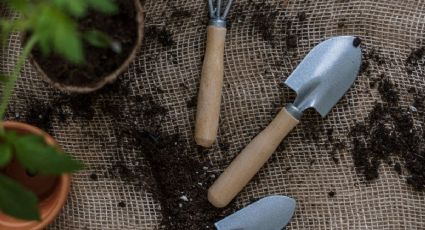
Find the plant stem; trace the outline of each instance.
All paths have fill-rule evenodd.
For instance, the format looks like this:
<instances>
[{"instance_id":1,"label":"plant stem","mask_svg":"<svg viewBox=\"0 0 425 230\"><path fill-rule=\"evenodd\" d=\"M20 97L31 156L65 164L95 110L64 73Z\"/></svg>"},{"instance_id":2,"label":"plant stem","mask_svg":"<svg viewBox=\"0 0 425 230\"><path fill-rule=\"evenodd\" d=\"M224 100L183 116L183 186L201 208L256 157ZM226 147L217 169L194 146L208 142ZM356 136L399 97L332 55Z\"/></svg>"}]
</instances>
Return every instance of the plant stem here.
<instances>
[{"instance_id":1,"label":"plant stem","mask_svg":"<svg viewBox=\"0 0 425 230\"><path fill-rule=\"evenodd\" d=\"M31 36L25 45L25 46L22 53L19 58L14 69L8 78L7 81L4 86L3 91L3 98L1 99L0 108L0 119L3 120L5 115L6 110L9 104L10 99L12 95L14 87L16 83L19 76L21 70L24 64L26 59L30 53L37 41L37 37L33 36ZM4 132L2 125L1 127L0 125L0 133Z\"/></svg>"}]
</instances>

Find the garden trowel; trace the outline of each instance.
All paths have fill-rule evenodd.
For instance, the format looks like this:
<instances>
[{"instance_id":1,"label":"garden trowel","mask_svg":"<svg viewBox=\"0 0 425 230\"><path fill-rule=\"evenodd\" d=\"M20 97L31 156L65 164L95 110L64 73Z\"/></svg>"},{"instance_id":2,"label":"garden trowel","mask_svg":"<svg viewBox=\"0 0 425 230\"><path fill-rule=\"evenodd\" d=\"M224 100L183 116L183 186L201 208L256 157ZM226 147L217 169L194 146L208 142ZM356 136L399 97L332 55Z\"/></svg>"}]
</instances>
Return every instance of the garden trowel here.
<instances>
[{"instance_id":1,"label":"garden trowel","mask_svg":"<svg viewBox=\"0 0 425 230\"><path fill-rule=\"evenodd\" d=\"M218 230L280 230L286 226L290 221L295 211L296 203L294 199L284 196L268 196L253 203L233 214L214 224Z\"/></svg>"},{"instance_id":2,"label":"garden trowel","mask_svg":"<svg viewBox=\"0 0 425 230\"><path fill-rule=\"evenodd\" d=\"M357 77L361 63L361 52L360 45L361 41L358 37L344 36L332 38L321 43L312 50L299 65L284 83L298 94L293 104L289 104L279 112L275 119L259 134L250 143L238 156L208 190L208 199L215 207L224 207L233 199L262 167L276 149L280 143L299 122L304 111L309 108L313 108L319 112L323 118L325 117L351 86Z\"/></svg>"}]
</instances>

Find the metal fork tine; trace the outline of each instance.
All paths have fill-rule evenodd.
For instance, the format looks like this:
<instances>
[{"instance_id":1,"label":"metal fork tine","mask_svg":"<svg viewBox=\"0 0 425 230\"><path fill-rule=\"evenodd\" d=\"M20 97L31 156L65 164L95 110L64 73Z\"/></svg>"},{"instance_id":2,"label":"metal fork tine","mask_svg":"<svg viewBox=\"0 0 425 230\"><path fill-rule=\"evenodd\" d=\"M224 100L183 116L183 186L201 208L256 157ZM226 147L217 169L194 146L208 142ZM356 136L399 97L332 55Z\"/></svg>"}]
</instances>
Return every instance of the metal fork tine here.
<instances>
[{"instance_id":1,"label":"metal fork tine","mask_svg":"<svg viewBox=\"0 0 425 230\"><path fill-rule=\"evenodd\" d=\"M227 17L229 13L231 8L234 1L233 0L229 0L228 2L225 10L222 17L223 19L227 19L225 18Z\"/></svg>"},{"instance_id":2,"label":"metal fork tine","mask_svg":"<svg viewBox=\"0 0 425 230\"><path fill-rule=\"evenodd\" d=\"M221 12L222 0L218 0L217 6L216 11L217 9L216 16L217 18L221 18L220 17Z\"/></svg>"},{"instance_id":3,"label":"metal fork tine","mask_svg":"<svg viewBox=\"0 0 425 230\"><path fill-rule=\"evenodd\" d=\"M215 13L213 4L213 0L208 0L208 6L209 10L210 18L214 18L215 17Z\"/></svg>"}]
</instances>

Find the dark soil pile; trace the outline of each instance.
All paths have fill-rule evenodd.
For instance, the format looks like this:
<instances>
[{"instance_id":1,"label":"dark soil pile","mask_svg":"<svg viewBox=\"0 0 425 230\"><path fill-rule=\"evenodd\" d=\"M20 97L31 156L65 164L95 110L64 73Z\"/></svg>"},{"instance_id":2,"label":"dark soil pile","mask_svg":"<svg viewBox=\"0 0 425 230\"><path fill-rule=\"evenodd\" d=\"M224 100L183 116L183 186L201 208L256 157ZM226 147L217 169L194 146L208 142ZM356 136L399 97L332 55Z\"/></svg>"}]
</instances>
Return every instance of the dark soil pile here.
<instances>
[{"instance_id":1,"label":"dark soil pile","mask_svg":"<svg viewBox=\"0 0 425 230\"><path fill-rule=\"evenodd\" d=\"M95 114L95 110L93 108L93 104L99 94L87 95L73 95L59 94L54 96L55 98L49 103L40 101L36 99L31 99L28 103L27 112L21 115L17 116L15 114L15 119L19 120L23 120L27 123L35 126L47 132L52 132L52 123L54 119L57 119L59 122L64 123L71 117L76 119L80 118L88 121L92 120Z\"/></svg>"},{"instance_id":2,"label":"dark soil pile","mask_svg":"<svg viewBox=\"0 0 425 230\"><path fill-rule=\"evenodd\" d=\"M385 64L385 59L379 51L373 48L371 49L362 49L362 64L360 70L360 75L365 75L369 77L370 77L371 73L370 67L372 62L373 63L379 66Z\"/></svg>"},{"instance_id":3,"label":"dark soil pile","mask_svg":"<svg viewBox=\"0 0 425 230\"><path fill-rule=\"evenodd\" d=\"M425 47L422 47L415 49L410 53L405 62L406 67L406 71L408 74L412 74L414 70L418 67L420 61L424 58L425 54Z\"/></svg>"},{"instance_id":4,"label":"dark soil pile","mask_svg":"<svg viewBox=\"0 0 425 230\"><path fill-rule=\"evenodd\" d=\"M75 65L66 61L59 56L54 54L45 57L37 48L33 50L32 54L34 58L52 81L62 83L66 85L79 86L92 86L117 69L128 57L136 43L138 27L136 20L136 13L133 1L115 1L119 6L119 13L112 15L107 15L92 11L85 18L81 19L79 23L81 31L88 31L94 29L101 31L109 36L114 41L119 43L122 49L121 53L115 53L112 49L98 48L88 44L84 44L85 58L85 62L80 65Z\"/></svg>"},{"instance_id":5,"label":"dark soil pile","mask_svg":"<svg viewBox=\"0 0 425 230\"><path fill-rule=\"evenodd\" d=\"M255 28L261 33L262 37L265 41L273 41L274 39L275 34L274 30L276 18L278 14L278 13L274 7L270 5L266 4L255 4L254 7L255 12L254 13L251 19L252 22Z\"/></svg>"},{"instance_id":6,"label":"dark soil pile","mask_svg":"<svg viewBox=\"0 0 425 230\"><path fill-rule=\"evenodd\" d=\"M411 185L418 190L423 190L425 185L425 142L423 128L423 120L415 121L415 114L423 114L423 107L403 106L399 104L399 93L395 85L385 77L380 80L378 88L383 102L376 104L365 122L356 124L351 130L352 142L352 152L355 166L358 173L364 176L367 181L373 180L379 178L379 168L382 163L390 165L399 174L406 174L407 183ZM415 98L424 94L417 92Z\"/></svg>"},{"instance_id":7,"label":"dark soil pile","mask_svg":"<svg viewBox=\"0 0 425 230\"><path fill-rule=\"evenodd\" d=\"M159 28L156 26L150 26L146 28L146 32L145 33L146 39L149 39L156 40L164 46L167 47L171 46L175 44L172 33L165 28Z\"/></svg>"},{"instance_id":8,"label":"dark soil pile","mask_svg":"<svg viewBox=\"0 0 425 230\"><path fill-rule=\"evenodd\" d=\"M206 194L208 188L215 179L215 174L209 172L210 166L206 163L195 160L185 155L185 145L178 135L166 136L158 136L145 132L139 134L137 137L138 144L143 147L142 153L147 159L156 183L157 190L154 194L161 204L162 208L163 220L160 229L213 229L213 223L231 213L231 209L222 210L216 209L208 202Z\"/></svg>"},{"instance_id":9,"label":"dark soil pile","mask_svg":"<svg viewBox=\"0 0 425 230\"><path fill-rule=\"evenodd\" d=\"M233 205L229 205L226 209L217 209L210 205L207 199L207 190L217 176L213 171L204 152L195 145L188 145L186 140L177 133L171 135L162 133L159 131L164 118L168 114L168 109L161 105L159 100L150 95L135 96L130 94L127 83L120 80L110 85L95 93L75 96L55 93L49 103L44 103L35 99L28 102L27 113L19 113L19 118L15 115L14 111L9 111L9 117L14 116L36 126L40 127L51 134L53 121L58 121L65 124L68 119L79 119L89 123L96 115L95 107L99 106L103 116L110 116L114 122L116 136L118 141L115 155L110 159L111 167L106 169L106 174L94 169L87 179L96 182L101 177L122 180L122 186L130 186L151 192L156 200L160 203L162 216L161 229L214 229L214 223L235 211ZM115 204L119 207L126 207L126 203L123 201ZM133 151L137 152L136 156L128 157L128 153ZM224 142L220 147L224 149L229 147Z\"/></svg>"},{"instance_id":10,"label":"dark soil pile","mask_svg":"<svg viewBox=\"0 0 425 230\"><path fill-rule=\"evenodd\" d=\"M378 90L381 96L383 101L393 105L395 105L398 103L399 99L399 95L396 89L395 90L395 86L390 80L386 78L382 78L382 79L378 87Z\"/></svg>"},{"instance_id":11,"label":"dark soil pile","mask_svg":"<svg viewBox=\"0 0 425 230\"><path fill-rule=\"evenodd\" d=\"M40 101L33 101L28 109L28 113L26 115L26 123L33 125L47 132L51 130L52 126L51 121L51 117L54 111L54 108L48 104L43 103Z\"/></svg>"},{"instance_id":12,"label":"dark soil pile","mask_svg":"<svg viewBox=\"0 0 425 230\"><path fill-rule=\"evenodd\" d=\"M298 44L298 35L293 32L291 19L289 17L279 18L280 7L282 7L282 4L277 5L273 5L265 2L257 3L253 1L249 1L248 3L243 5L244 9L240 7L235 9L231 16L230 21L249 21L253 26L256 32L260 34L262 39L268 42L271 46L275 45L276 40L282 40L286 42L286 47L290 49L297 48ZM305 12L301 12L295 15L295 19L302 23L306 20L308 16ZM253 12L251 18L246 18L244 12Z\"/></svg>"},{"instance_id":13,"label":"dark soil pile","mask_svg":"<svg viewBox=\"0 0 425 230\"><path fill-rule=\"evenodd\" d=\"M213 223L231 213L233 209L229 208L222 210L217 209L210 205L207 199L207 189L215 179L216 175L210 171L211 166L207 162L207 158L197 161L198 157L190 154L197 153L197 145L188 146L186 141L178 134L170 135L164 134L159 131L163 119L169 111L148 95L138 97L126 96L134 106L130 108L122 108L113 105L106 107L104 112L114 117L118 126L117 134L120 138L119 143L123 148L117 146L117 150L130 146L139 152L134 159L127 160L124 152L118 152L113 165L109 172L112 176L117 177L126 183L141 188L148 189L161 204L161 212L163 217L160 229L213 229ZM139 106L132 102L138 101ZM147 164L147 167L141 166Z\"/></svg>"}]
</instances>

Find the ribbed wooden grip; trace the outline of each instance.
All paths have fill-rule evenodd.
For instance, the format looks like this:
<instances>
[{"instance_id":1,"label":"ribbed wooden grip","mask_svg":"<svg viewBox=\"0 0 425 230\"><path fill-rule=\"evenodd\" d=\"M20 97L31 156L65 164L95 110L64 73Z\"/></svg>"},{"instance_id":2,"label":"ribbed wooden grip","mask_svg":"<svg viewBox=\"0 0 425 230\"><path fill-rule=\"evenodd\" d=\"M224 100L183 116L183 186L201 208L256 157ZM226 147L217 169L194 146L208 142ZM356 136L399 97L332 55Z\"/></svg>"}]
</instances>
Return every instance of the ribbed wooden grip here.
<instances>
[{"instance_id":1,"label":"ribbed wooden grip","mask_svg":"<svg viewBox=\"0 0 425 230\"><path fill-rule=\"evenodd\" d=\"M299 122L284 108L268 126L250 142L230 165L221 175L209 189L208 194L208 201L218 208L224 207L245 187L252 178L261 168L271 156L281 142L288 134Z\"/></svg>"},{"instance_id":2,"label":"ribbed wooden grip","mask_svg":"<svg viewBox=\"0 0 425 230\"><path fill-rule=\"evenodd\" d=\"M224 60L224 47L225 43L226 29L224 28L213 26L209 26L207 30L207 46L203 66L200 87L198 97L195 130L195 140L197 144L206 147L210 147L216 139L219 121L221 98L223 84Z\"/></svg>"}]
</instances>

